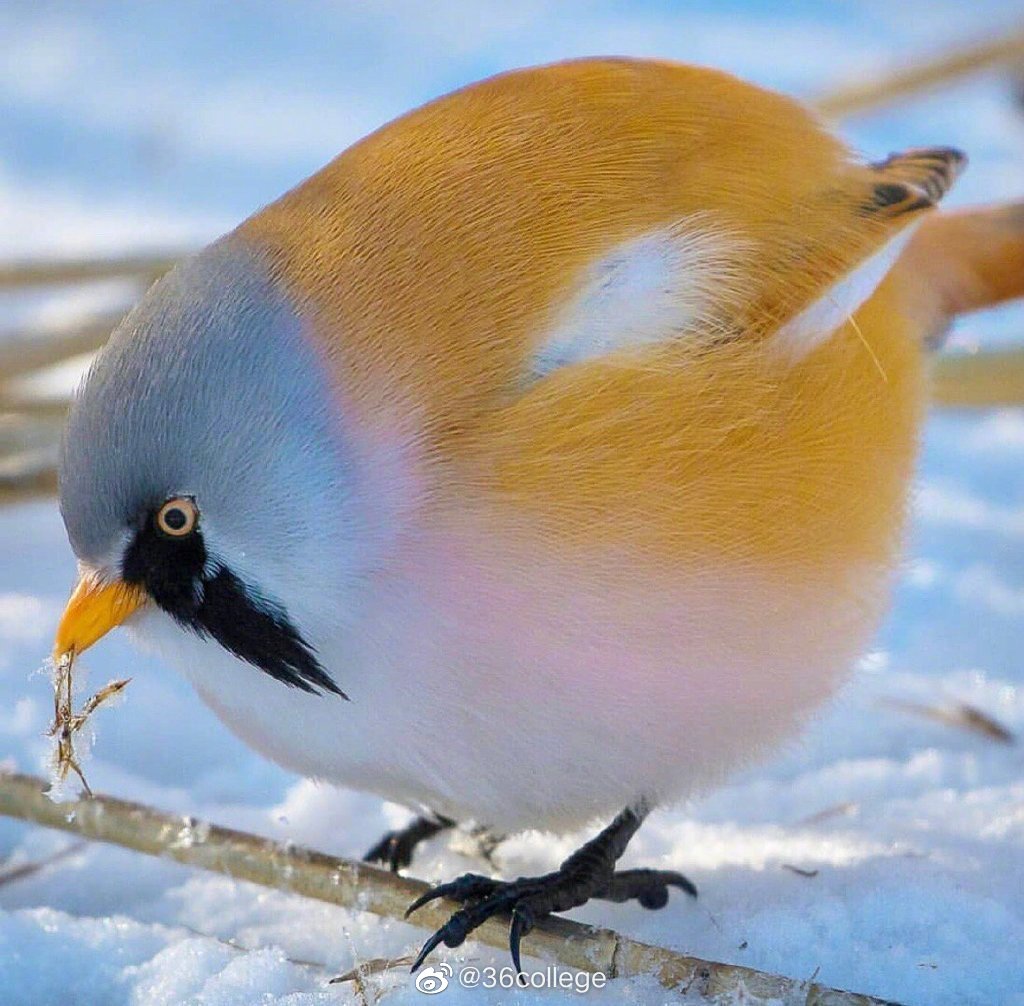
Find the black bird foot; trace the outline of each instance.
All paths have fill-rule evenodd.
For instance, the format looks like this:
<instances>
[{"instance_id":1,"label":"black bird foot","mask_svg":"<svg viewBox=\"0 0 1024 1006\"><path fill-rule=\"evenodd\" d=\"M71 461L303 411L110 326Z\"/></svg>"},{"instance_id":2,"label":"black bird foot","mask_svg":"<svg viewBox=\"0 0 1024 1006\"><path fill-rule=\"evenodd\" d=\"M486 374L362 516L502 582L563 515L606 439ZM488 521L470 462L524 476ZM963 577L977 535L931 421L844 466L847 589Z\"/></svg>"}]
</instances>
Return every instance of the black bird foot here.
<instances>
[{"instance_id":1,"label":"black bird foot","mask_svg":"<svg viewBox=\"0 0 1024 1006\"><path fill-rule=\"evenodd\" d=\"M650 869L634 869L615 872L606 886L592 896L599 899L619 903L635 899L643 907L649 910L657 910L663 908L669 901L669 887L676 887L695 899L698 895L697 887L686 876L674 871L662 871Z\"/></svg>"},{"instance_id":2,"label":"black bird foot","mask_svg":"<svg viewBox=\"0 0 1024 1006\"><path fill-rule=\"evenodd\" d=\"M509 945L514 966L521 974L520 951L521 940L543 916L577 907L594 898L622 902L635 898L647 909L662 908L668 901L670 885L696 896L696 888L686 877L669 871L641 870L614 871L614 865L647 813L644 809L623 811L611 825L569 857L556 871L537 877L500 881L477 874L467 874L452 882L436 886L417 899L406 912L407 917L424 905L438 898L447 898L463 904L424 944L412 968L414 973L439 944L457 948L477 927L493 916L510 912Z\"/></svg>"},{"instance_id":3,"label":"black bird foot","mask_svg":"<svg viewBox=\"0 0 1024 1006\"><path fill-rule=\"evenodd\" d=\"M403 828L386 833L363 857L364 862L378 862L388 867L391 871L396 873L411 863L415 848L422 842L442 831L454 826L455 821L439 815L434 818L417 817Z\"/></svg>"},{"instance_id":4,"label":"black bird foot","mask_svg":"<svg viewBox=\"0 0 1024 1006\"><path fill-rule=\"evenodd\" d=\"M507 836L503 834L494 832L485 826L476 826L469 832L469 836L475 844L475 852L481 858L493 869L496 869L495 854L497 849L505 840Z\"/></svg>"}]
</instances>

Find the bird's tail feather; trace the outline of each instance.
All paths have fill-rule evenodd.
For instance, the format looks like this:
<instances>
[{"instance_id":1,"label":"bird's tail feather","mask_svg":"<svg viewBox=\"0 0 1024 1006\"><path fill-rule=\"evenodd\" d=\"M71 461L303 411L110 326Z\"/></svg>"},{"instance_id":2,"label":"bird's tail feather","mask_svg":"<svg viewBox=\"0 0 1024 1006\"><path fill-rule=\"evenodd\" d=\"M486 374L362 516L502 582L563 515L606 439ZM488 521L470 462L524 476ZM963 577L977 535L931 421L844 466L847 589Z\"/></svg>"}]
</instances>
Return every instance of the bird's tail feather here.
<instances>
[{"instance_id":1,"label":"bird's tail feather","mask_svg":"<svg viewBox=\"0 0 1024 1006\"><path fill-rule=\"evenodd\" d=\"M937 343L955 316L1024 296L1024 201L1017 202L931 215L922 222L896 266L902 272L909 298L909 306L930 341Z\"/></svg>"}]
</instances>

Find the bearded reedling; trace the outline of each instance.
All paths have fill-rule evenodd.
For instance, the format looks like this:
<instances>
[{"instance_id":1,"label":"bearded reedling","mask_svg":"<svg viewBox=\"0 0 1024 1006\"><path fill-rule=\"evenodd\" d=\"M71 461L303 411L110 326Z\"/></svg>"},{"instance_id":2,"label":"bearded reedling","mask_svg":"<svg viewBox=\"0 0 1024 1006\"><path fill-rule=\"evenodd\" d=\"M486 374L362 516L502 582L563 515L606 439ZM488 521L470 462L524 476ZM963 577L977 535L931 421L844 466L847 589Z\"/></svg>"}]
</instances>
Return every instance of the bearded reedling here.
<instances>
[{"instance_id":1,"label":"bearded reedling","mask_svg":"<svg viewBox=\"0 0 1024 1006\"><path fill-rule=\"evenodd\" d=\"M876 625L897 556L925 399L923 338L934 326L897 261L907 238L953 183L964 157L941 146L862 163L800 104L714 71L654 61L591 59L508 73L450 94L387 125L157 283L116 332L90 371L70 416L60 475L61 509L83 578L57 633L57 654L81 650L120 622L180 666L224 723L258 750L294 771L375 792L428 814L374 850L398 867L421 838L468 819L505 832L534 828L568 831L600 817L612 823L550 874L506 882L470 874L431 892L464 903L422 949L417 966L440 941L455 947L487 916L510 911L512 957L536 918L601 898L662 908L672 887L696 893L681 874L615 866L651 808L705 790L789 737L836 689Z\"/></svg>"}]
</instances>

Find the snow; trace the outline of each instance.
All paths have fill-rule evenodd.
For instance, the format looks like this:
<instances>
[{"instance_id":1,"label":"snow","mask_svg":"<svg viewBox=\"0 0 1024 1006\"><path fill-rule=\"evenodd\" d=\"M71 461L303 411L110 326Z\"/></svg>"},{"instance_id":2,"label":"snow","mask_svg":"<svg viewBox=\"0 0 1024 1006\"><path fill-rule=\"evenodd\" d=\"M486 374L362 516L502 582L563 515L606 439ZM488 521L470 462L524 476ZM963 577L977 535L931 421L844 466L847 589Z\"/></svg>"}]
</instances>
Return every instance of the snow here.
<instances>
[{"instance_id":1,"label":"snow","mask_svg":"<svg viewBox=\"0 0 1024 1006\"><path fill-rule=\"evenodd\" d=\"M935 415L929 423L905 571L888 622L839 699L787 750L691 805L657 812L630 847L625 864L681 869L700 886L698 902L677 896L660 912L596 903L572 915L677 950L918 1004L1024 1004L1024 749L909 712L909 705L970 704L1024 737L1024 411ZM648 53L715 63L802 95L914 51L990 31L1022 13L1019 4L857 4L669 4L481 3L470 18L459 4L320 5L200 5L10 5L0 12L0 32L12 57L0 70L0 251L5 256L157 247L210 238L310 171L363 131L433 94L503 67L590 51ZM424 1002L403 967L337 986L327 980L367 961L414 953L425 934L409 925L328 906L90 843L45 869L0 887L0 1002L5 1006L77 1003L117 1006ZM87 655L92 689L120 676L134 677L121 706L95 714L97 739L85 768L96 790L339 854L357 856L407 815L403 809L289 776L234 740L179 678L114 635ZM0 765L44 772L51 696L41 666L75 569L54 504L43 501L0 509ZM875 154L922 142L960 143L973 155L955 203L1022 197L1024 118L1012 113L1004 80L993 75L852 124L847 135ZM35 319L64 319L87 303L110 307L110 287L0 299L0 333ZM509 876L551 869L582 838L529 834L511 837L496 852L497 867ZM420 850L411 872L432 880L489 868L466 836L439 836ZM14 867L68 848L73 838L0 818L0 863ZM1013 307L969 318L953 336L958 347L1020 342L1024 309ZM571 1003L574 992L460 991L454 984L436 999L447 1003ZM619 979L585 997L593 1003L661 1003L667 996L649 979ZM471 943L432 960L503 968L507 957Z\"/></svg>"}]
</instances>

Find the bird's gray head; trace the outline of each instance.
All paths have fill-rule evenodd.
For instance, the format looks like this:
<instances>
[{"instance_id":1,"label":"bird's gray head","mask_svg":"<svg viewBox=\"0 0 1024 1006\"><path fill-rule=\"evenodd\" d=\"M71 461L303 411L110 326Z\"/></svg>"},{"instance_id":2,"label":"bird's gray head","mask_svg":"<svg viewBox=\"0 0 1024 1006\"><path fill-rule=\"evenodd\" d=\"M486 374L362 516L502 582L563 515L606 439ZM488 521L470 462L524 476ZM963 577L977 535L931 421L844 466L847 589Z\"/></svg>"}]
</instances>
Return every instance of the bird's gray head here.
<instances>
[{"instance_id":1,"label":"bird's gray head","mask_svg":"<svg viewBox=\"0 0 1024 1006\"><path fill-rule=\"evenodd\" d=\"M329 579L358 576L359 511L335 392L329 385L324 364L289 299L270 278L257 255L230 236L182 265L159 282L121 324L88 373L70 414L60 465L60 507L73 549L92 583L126 584L134 596L162 610L183 628L211 640L288 685L309 691L341 691L319 662L314 641L343 589Z\"/></svg>"}]
</instances>

